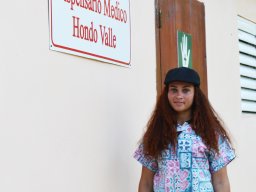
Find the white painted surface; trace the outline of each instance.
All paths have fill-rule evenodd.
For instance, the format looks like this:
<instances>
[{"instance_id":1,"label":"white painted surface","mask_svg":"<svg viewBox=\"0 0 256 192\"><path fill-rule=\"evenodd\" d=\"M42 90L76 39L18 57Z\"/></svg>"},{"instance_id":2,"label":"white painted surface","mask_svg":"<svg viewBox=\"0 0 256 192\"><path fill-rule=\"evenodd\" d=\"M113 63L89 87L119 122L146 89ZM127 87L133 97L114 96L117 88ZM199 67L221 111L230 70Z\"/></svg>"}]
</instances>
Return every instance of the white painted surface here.
<instances>
[{"instance_id":1,"label":"white painted surface","mask_svg":"<svg viewBox=\"0 0 256 192\"><path fill-rule=\"evenodd\" d=\"M137 142L142 134L144 127L154 105L156 93L156 84L154 10L154 1L131 1L131 61L132 67L128 68L102 63L49 50L48 9L47 1L40 0L36 3L31 0L24 2L15 0L10 11L8 1L2 2L0 16L1 27L0 36L0 191L7 192L114 192L127 192L136 191L140 172L140 166L132 157ZM254 191L254 174L256 170L254 150L255 142L255 132L256 118L253 114L241 114L240 91L240 73L238 49L237 14L243 15L256 22L255 0L205 0L207 62L209 97L212 104L225 122L233 137L238 158L228 167L232 192Z\"/></svg>"},{"instance_id":2,"label":"white painted surface","mask_svg":"<svg viewBox=\"0 0 256 192\"><path fill-rule=\"evenodd\" d=\"M216 0L218 1L205 0L206 29L207 63L209 97L212 104L225 122L227 127L233 136L233 140L237 155L237 158L232 162L228 168L232 192L250 191L254 191L254 173L256 170L256 166L254 162L256 157L252 151L254 151L254 145L256 130L256 114L241 114L240 72L238 34L237 17L238 14L256 22L256 11L255 13L256 3L254 0ZM253 64L251 61L246 60L246 62Z\"/></svg>"},{"instance_id":3,"label":"white painted surface","mask_svg":"<svg viewBox=\"0 0 256 192\"><path fill-rule=\"evenodd\" d=\"M156 84L154 11L154 2L146 0L138 1L131 1L132 57L131 61L132 67L127 68L95 61L49 50L48 9L48 5L46 0L33 1L29 0L25 2L15 0L11 10L9 2L2 2L0 16L1 29L0 34L0 187L1 192L107 192L130 192L136 190L140 167L132 158L133 153L151 110L156 96ZM140 13L143 6L143 14Z\"/></svg>"}]
</instances>

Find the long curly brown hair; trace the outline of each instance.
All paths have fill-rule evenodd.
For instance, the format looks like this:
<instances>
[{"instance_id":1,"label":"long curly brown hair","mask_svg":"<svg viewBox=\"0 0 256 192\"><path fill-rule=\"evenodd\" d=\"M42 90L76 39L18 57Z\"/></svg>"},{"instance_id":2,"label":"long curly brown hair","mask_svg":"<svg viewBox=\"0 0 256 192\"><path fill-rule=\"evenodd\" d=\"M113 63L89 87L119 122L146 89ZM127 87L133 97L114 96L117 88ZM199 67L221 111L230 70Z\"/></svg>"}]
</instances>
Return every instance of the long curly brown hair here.
<instances>
[{"instance_id":1,"label":"long curly brown hair","mask_svg":"<svg viewBox=\"0 0 256 192\"><path fill-rule=\"evenodd\" d=\"M161 153L165 149L167 149L170 143L176 150L177 136L176 128L177 122L177 115L169 103L168 96L168 86L165 86L161 94L158 99L154 110L149 120L147 125L147 129L142 139L142 141L144 148L144 153L153 157L157 158ZM213 150L219 153L218 146L218 136L222 135L227 138L230 143L230 138L224 128L223 123L211 105L208 100L199 87L195 87L194 98L192 106L191 125L196 134L201 137L208 148Z\"/></svg>"}]
</instances>

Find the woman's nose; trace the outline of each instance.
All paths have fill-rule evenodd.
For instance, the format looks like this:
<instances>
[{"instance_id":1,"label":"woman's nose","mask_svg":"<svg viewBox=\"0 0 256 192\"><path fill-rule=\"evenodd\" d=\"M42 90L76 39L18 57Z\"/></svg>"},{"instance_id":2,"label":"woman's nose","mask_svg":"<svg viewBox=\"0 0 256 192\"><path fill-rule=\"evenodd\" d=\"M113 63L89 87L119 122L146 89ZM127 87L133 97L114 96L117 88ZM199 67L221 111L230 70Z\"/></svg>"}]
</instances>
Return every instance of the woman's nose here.
<instances>
[{"instance_id":1,"label":"woman's nose","mask_svg":"<svg viewBox=\"0 0 256 192\"><path fill-rule=\"evenodd\" d=\"M183 98L183 95L181 91L178 91L177 94L177 98Z\"/></svg>"}]
</instances>

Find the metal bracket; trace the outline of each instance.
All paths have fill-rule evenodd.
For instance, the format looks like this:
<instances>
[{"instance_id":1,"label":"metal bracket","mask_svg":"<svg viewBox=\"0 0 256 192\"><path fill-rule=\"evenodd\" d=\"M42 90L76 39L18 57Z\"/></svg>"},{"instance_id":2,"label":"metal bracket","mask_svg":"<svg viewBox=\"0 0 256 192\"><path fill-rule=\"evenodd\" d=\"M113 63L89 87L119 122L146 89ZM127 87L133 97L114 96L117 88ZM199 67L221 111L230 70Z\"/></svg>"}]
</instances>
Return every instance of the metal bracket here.
<instances>
[{"instance_id":1,"label":"metal bracket","mask_svg":"<svg viewBox=\"0 0 256 192\"><path fill-rule=\"evenodd\" d=\"M157 8L156 9L156 15L155 13L156 19L156 24L157 28L161 28L162 24L162 18L161 20L162 14L162 13L161 9Z\"/></svg>"}]
</instances>

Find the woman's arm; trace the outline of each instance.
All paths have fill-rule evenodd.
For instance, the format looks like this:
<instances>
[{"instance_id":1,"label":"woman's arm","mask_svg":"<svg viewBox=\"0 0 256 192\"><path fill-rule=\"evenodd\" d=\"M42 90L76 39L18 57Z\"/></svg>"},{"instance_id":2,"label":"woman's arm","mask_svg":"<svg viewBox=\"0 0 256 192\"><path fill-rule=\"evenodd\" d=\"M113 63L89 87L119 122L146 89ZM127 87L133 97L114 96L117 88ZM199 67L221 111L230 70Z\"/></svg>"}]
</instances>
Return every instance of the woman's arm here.
<instances>
[{"instance_id":1,"label":"woman's arm","mask_svg":"<svg viewBox=\"0 0 256 192\"><path fill-rule=\"evenodd\" d=\"M223 168L216 172L212 174L212 179L214 190L216 192L230 192L230 186L227 172L227 168L225 167L223 167Z\"/></svg>"},{"instance_id":2,"label":"woman's arm","mask_svg":"<svg viewBox=\"0 0 256 192\"><path fill-rule=\"evenodd\" d=\"M140 179L138 192L153 192L153 178L155 173L146 168L147 167L142 166L141 178Z\"/></svg>"}]
</instances>

